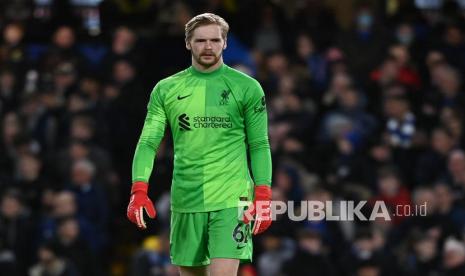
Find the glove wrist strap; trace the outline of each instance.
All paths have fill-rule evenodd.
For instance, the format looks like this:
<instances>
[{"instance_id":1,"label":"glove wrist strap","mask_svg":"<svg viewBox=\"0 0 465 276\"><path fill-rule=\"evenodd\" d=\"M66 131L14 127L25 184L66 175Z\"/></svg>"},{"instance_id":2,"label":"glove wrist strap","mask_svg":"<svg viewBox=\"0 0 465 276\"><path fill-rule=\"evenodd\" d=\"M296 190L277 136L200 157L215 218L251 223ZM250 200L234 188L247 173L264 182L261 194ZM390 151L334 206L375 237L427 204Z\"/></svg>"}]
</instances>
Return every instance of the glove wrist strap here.
<instances>
[{"instance_id":1,"label":"glove wrist strap","mask_svg":"<svg viewBox=\"0 0 465 276\"><path fill-rule=\"evenodd\" d=\"M266 185L262 185L260 186L255 186L255 199L267 200L271 200L272 195L272 191L270 186Z\"/></svg>"},{"instance_id":2,"label":"glove wrist strap","mask_svg":"<svg viewBox=\"0 0 465 276\"><path fill-rule=\"evenodd\" d=\"M144 182L138 181L133 183L131 189L131 194L133 194L137 192L142 192L146 194L147 194L149 184L148 186L148 184Z\"/></svg>"}]
</instances>

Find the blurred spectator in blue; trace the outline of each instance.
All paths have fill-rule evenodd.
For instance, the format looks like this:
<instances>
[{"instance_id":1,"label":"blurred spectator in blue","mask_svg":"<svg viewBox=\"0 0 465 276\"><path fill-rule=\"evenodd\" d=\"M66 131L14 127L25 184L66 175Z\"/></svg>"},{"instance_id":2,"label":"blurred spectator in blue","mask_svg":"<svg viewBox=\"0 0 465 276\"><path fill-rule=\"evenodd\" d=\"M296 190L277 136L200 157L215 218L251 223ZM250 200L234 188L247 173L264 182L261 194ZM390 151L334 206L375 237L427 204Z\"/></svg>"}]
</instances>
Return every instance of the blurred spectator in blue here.
<instances>
[{"instance_id":1,"label":"blurred spectator in blue","mask_svg":"<svg viewBox=\"0 0 465 276\"><path fill-rule=\"evenodd\" d=\"M435 184L434 189L435 194L437 202L438 213L449 218L456 225L458 229L464 229L465 223L463 219L465 216L465 208L457 202L450 185L440 182Z\"/></svg>"},{"instance_id":2,"label":"blurred spectator in blue","mask_svg":"<svg viewBox=\"0 0 465 276\"><path fill-rule=\"evenodd\" d=\"M100 183L96 183L95 180L96 167L92 162L86 159L81 159L73 162L71 170L70 181L70 189L75 193L78 208L77 212L79 216L81 216L89 221L98 233L98 243L92 245L98 249L102 249L106 245L108 237L109 208L107 197Z\"/></svg>"},{"instance_id":3,"label":"blurred spectator in blue","mask_svg":"<svg viewBox=\"0 0 465 276\"><path fill-rule=\"evenodd\" d=\"M360 92L355 89L349 87L337 93L336 98L336 103L335 108L331 111L326 113L322 121L323 122L322 137L325 137L324 140L329 139L336 139L344 137L352 138L353 145L357 147L363 145L363 140L368 138L368 136L372 135L377 127L375 118L364 110L364 100ZM339 130L331 124L337 117L347 121L350 126L348 130ZM361 139L358 141L355 139Z\"/></svg>"},{"instance_id":4,"label":"blurred spectator in blue","mask_svg":"<svg viewBox=\"0 0 465 276\"><path fill-rule=\"evenodd\" d=\"M418 276L427 275L425 276L434 275L440 275L441 263L441 259L438 248L436 244L436 240L430 236L424 233L419 232L415 232L412 236L411 240L409 244L408 252L405 257L405 260L400 260L405 262L404 266L406 275Z\"/></svg>"},{"instance_id":5,"label":"blurred spectator in blue","mask_svg":"<svg viewBox=\"0 0 465 276\"><path fill-rule=\"evenodd\" d=\"M437 127L432 132L430 140L430 147L423 153L419 156L415 173L415 178L418 185L432 184L447 172L447 162L448 156L451 151L456 145L451 132L447 129L443 127Z\"/></svg>"},{"instance_id":6,"label":"blurred spectator in blue","mask_svg":"<svg viewBox=\"0 0 465 276\"><path fill-rule=\"evenodd\" d=\"M456 67L463 73L465 70L465 44L462 26L453 23L445 26L445 28L442 33L442 39L441 43L440 50L444 55L447 61L452 65Z\"/></svg>"},{"instance_id":7,"label":"blurred spectator in blue","mask_svg":"<svg viewBox=\"0 0 465 276\"><path fill-rule=\"evenodd\" d=\"M76 201L76 197L74 193L70 191L62 191L53 193L47 192L45 200L50 201L50 210L43 212L39 225L38 230L37 240L41 242L52 239L56 236L57 227L61 219L71 217L76 218L79 224L79 228L81 233L81 237L85 240L94 252L97 251L97 247L101 245L101 237L102 233L98 232L96 226L92 225L88 219L82 215L78 213L78 207Z\"/></svg>"},{"instance_id":8,"label":"blurred spectator in blue","mask_svg":"<svg viewBox=\"0 0 465 276\"><path fill-rule=\"evenodd\" d=\"M67 181L74 163L82 159L87 159L95 165L96 169L95 180L103 185L107 195L111 198L113 204L117 199L119 186L117 188L118 181L118 177L112 167L109 154L106 150L95 144L79 139L72 139L67 147L50 156L50 160L48 166L50 170L49 174L53 176L55 181L63 183ZM56 160L60 160L60 162L53 162Z\"/></svg>"},{"instance_id":9,"label":"blurred spectator in blue","mask_svg":"<svg viewBox=\"0 0 465 276\"><path fill-rule=\"evenodd\" d=\"M308 71L312 83L312 87L316 89L321 94L327 85L329 80L327 64L327 61L323 55L319 53L313 37L305 33L302 33L297 36L296 43L296 48L297 62L303 63Z\"/></svg>"},{"instance_id":10,"label":"blurred spectator in blue","mask_svg":"<svg viewBox=\"0 0 465 276\"><path fill-rule=\"evenodd\" d=\"M51 73L59 64L66 61L76 65L79 69L80 68L79 64L81 63L83 59L78 50L76 44L76 40L75 31L69 26L64 25L58 27L55 31L53 35L52 43L49 47L47 51L42 55L40 63L40 68L45 72Z\"/></svg>"},{"instance_id":11,"label":"blurred spectator in blue","mask_svg":"<svg viewBox=\"0 0 465 276\"><path fill-rule=\"evenodd\" d=\"M408 237L405 233L409 235L419 231L426 234L430 237L435 239L437 248L441 248L446 238L451 235L458 236L460 232L460 229L448 215L440 213L438 209L438 201L435 193L433 189L429 187L420 187L413 190L412 202L412 207L419 208L418 206L424 206L425 215L408 216L397 228L393 229L393 244L399 244L405 242Z\"/></svg>"},{"instance_id":12,"label":"blurred spectator in blue","mask_svg":"<svg viewBox=\"0 0 465 276\"><path fill-rule=\"evenodd\" d=\"M299 171L291 165L284 164L277 168L274 174L274 187L276 187L286 200L290 200L296 202L298 205L302 199L303 194L302 191L302 185L300 180Z\"/></svg>"},{"instance_id":13,"label":"blurred spectator in blue","mask_svg":"<svg viewBox=\"0 0 465 276\"><path fill-rule=\"evenodd\" d=\"M388 92L395 92L390 95L386 95L384 102L384 110L386 118L386 126L385 130L388 141L392 147L409 148L412 146L414 136L416 129L416 123L415 116L412 111L407 96L403 91L396 92L392 89Z\"/></svg>"},{"instance_id":14,"label":"blurred spectator in blue","mask_svg":"<svg viewBox=\"0 0 465 276\"><path fill-rule=\"evenodd\" d=\"M315 232L319 234L324 245L330 248L336 248L340 249L329 252L332 257L339 257L342 250L346 247L346 243L340 222L333 220L327 220L326 216L320 217L312 212L311 206L309 206L308 214L312 219L306 219L301 222L301 229L307 229ZM324 206L322 211L330 215L338 215L337 201L331 192L321 187L317 187L306 193L304 200L318 202ZM332 210L326 209L326 202L332 204Z\"/></svg>"},{"instance_id":15,"label":"blurred spectator in blue","mask_svg":"<svg viewBox=\"0 0 465 276\"><path fill-rule=\"evenodd\" d=\"M96 259L88 244L82 240L78 221L75 218L67 217L60 220L57 229L57 234L54 240L60 253L60 255L64 257L73 264L80 275L93 276L102 275L98 273L101 264L97 264Z\"/></svg>"},{"instance_id":16,"label":"blurred spectator in blue","mask_svg":"<svg viewBox=\"0 0 465 276\"><path fill-rule=\"evenodd\" d=\"M229 33L227 40L227 50L223 54L224 63L232 65L237 64L241 64L249 68L251 76L255 76L257 70L255 62L252 55L249 50L233 33Z\"/></svg>"}]
</instances>

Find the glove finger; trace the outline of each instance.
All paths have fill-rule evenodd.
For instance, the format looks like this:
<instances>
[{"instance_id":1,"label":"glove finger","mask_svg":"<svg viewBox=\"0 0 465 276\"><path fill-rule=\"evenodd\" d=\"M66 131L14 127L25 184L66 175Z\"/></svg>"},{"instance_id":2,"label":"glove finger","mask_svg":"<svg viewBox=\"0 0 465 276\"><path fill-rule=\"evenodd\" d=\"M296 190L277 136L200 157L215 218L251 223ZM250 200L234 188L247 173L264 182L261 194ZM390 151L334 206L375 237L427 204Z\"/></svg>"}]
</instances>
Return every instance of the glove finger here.
<instances>
[{"instance_id":1,"label":"glove finger","mask_svg":"<svg viewBox=\"0 0 465 276\"><path fill-rule=\"evenodd\" d=\"M271 224L271 220L266 220L262 222L260 226L260 229L257 230L255 234L255 235L258 234L262 233L269 228Z\"/></svg>"},{"instance_id":2,"label":"glove finger","mask_svg":"<svg viewBox=\"0 0 465 276\"><path fill-rule=\"evenodd\" d=\"M127 211L127 217L132 223L137 224L137 221L135 216L134 211L132 207L129 207Z\"/></svg>"},{"instance_id":3,"label":"glove finger","mask_svg":"<svg viewBox=\"0 0 465 276\"><path fill-rule=\"evenodd\" d=\"M140 205L139 210L136 210L135 214L137 222L137 226L140 228L145 229L146 227L146 226L145 222L143 218L143 207L141 206Z\"/></svg>"},{"instance_id":4,"label":"glove finger","mask_svg":"<svg viewBox=\"0 0 465 276\"><path fill-rule=\"evenodd\" d=\"M132 195L130 199L130 201L127 208L127 217L131 222L136 223L137 223L134 215L134 210L133 205L134 199L134 195Z\"/></svg>"},{"instance_id":5,"label":"glove finger","mask_svg":"<svg viewBox=\"0 0 465 276\"><path fill-rule=\"evenodd\" d=\"M253 227L252 232L255 236L257 234L259 229L260 229L261 222L262 222L260 218L256 218L254 222L254 226Z\"/></svg>"},{"instance_id":6,"label":"glove finger","mask_svg":"<svg viewBox=\"0 0 465 276\"><path fill-rule=\"evenodd\" d=\"M246 224L248 224L254 217L256 213L255 208L253 204L251 204L248 208L248 209L244 211L243 216L243 222Z\"/></svg>"},{"instance_id":7,"label":"glove finger","mask_svg":"<svg viewBox=\"0 0 465 276\"><path fill-rule=\"evenodd\" d=\"M147 212L148 216L153 219L156 215L156 211L154 207L153 203L149 198L148 200L144 207L146 212Z\"/></svg>"}]
</instances>

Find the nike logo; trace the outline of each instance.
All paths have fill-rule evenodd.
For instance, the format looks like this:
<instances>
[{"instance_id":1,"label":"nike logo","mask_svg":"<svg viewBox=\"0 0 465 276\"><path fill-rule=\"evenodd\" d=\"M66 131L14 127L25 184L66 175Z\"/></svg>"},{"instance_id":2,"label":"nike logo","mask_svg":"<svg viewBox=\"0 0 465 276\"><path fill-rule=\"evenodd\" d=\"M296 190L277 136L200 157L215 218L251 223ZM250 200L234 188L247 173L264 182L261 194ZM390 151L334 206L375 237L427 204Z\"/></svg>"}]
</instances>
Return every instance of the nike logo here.
<instances>
[{"instance_id":1,"label":"nike logo","mask_svg":"<svg viewBox=\"0 0 465 276\"><path fill-rule=\"evenodd\" d=\"M237 249L241 249L245 247L247 245L244 244L242 245L237 245Z\"/></svg>"},{"instance_id":2,"label":"nike logo","mask_svg":"<svg viewBox=\"0 0 465 276\"><path fill-rule=\"evenodd\" d=\"M182 96L178 95L177 99L180 100L181 100L190 96L191 95L193 94L188 94L190 95Z\"/></svg>"}]
</instances>

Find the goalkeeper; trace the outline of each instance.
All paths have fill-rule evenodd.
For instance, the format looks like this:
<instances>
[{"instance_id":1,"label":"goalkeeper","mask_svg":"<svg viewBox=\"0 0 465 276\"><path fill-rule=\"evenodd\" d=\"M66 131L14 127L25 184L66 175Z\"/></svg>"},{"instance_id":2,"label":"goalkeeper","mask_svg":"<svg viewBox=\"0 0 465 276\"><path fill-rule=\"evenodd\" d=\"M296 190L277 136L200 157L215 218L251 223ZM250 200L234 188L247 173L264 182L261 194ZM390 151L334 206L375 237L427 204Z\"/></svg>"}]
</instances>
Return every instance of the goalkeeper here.
<instances>
[{"instance_id":1,"label":"goalkeeper","mask_svg":"<svg viewBox=\"0 0 465 276\"><path fill-rule=\"evenodd\" d=\"M153 219L156 214L153 204L147 196L148 183L157 149L163 136L166 125L170 127L174 143L174 167L171 191L171 223L170 238L172 263L179 266L181 275L236 275L240 260L252 260L252 235L265 231L271 224L270 210L271 192L271 157L267 131L267 116L264 92L256 80L223 64L222 53L227 44L226 40L229 27L224 19L209 12L193 17L185 26L185 38L186 48L191 51L192 66L157 83L151 94L146 119L133 159L131 197L127 212L128 218L140 228L145 229L143 210ZM252 201L244 217L238 215L247 201ZM247 150L250 156L250 165L253 177L249 173Z\"/></svg>"}]
</instances>

